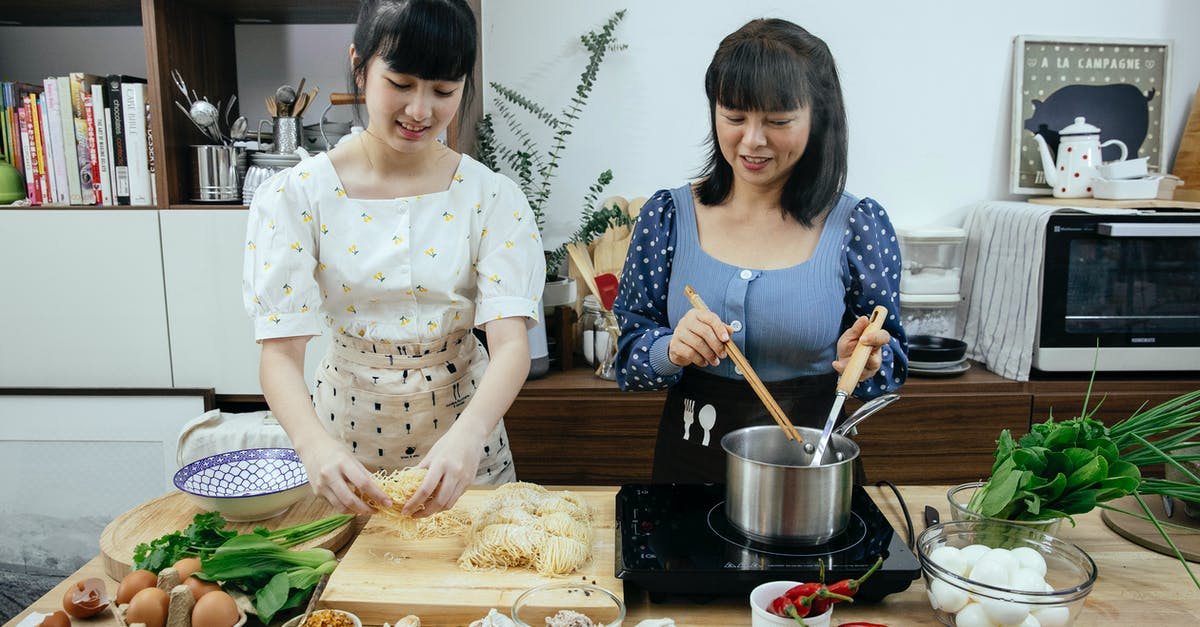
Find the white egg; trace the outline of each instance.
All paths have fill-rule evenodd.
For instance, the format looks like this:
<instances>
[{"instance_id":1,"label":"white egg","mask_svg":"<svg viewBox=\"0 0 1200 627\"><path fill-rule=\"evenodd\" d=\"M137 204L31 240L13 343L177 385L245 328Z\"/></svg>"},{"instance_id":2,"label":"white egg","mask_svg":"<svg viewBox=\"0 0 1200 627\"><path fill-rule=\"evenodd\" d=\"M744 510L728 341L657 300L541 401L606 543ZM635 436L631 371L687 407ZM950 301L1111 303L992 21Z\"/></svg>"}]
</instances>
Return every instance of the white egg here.
<instances>
[{"instance_id":1,"label":"white egg","mask_svg":"<svg viewBox=\"0 0 1200 627\"><path fill-rule=\"evenodd\" d=\"M1029 605L1002 600L985 598L979 604L989 619L998 624L1007 625L1019 624L1030 614Z\"/></svg>"},{"instance_id":2,"label":"white egg","mask_svg":"<svg viewBox=\"0 0 1200 627\"><path fill-rule=\"evenodd\" d=\"M1047 585L1042 574L1030 569L1020 568L1010 578L1010 586L1015 590L1026 592L1042 592Z\"/></svg>"},{"instance_id":3,"label":"white egg","mask_svg":"<svg viewBox=\"0 0 1200 627\"><path fill-rule=\"evenodd\" d=\"M970 603L955 615L955 624L959 627L997 627L998 624L990 620L979 603Z\"/></svg>"},{"instance_id":4,"label":"white egg","mask_svg":"<svg viewBox=\"0 0 1200 627\"><path fill-rule=\"evenodd\" d=\"M968 596L966 592L941 580L934 579L930 588L930 594L936 600L935 605L935 609L940 608L948 612L957 612L963 608L968 602Z\"/></svg>"},{"instance_id":5,"label":"white egg","mask_svg":"<svg viewBox=\"0 0 1200 627\"><path fill-rule=\"evenodd\" d=\"M1019 560L1007 549L999 548L989 549L989 551L979 558L979 561L987 560L999 562L1005 569L1011 573L1015 572L1019 567Z\"/></svg>"},{"instance_id":6,"label":"white egg","mask_svg":"<svg viewBox=\"0 0 1200 627\"><path fill-rule=\"evenodd\" d=\"M1011 573L1001 561L981 558L971 570L969 577L972 581L996 587L1006 587L1010 585L1010 581Z\"/></svg>"},{"instance_id":7,"label":"white egg","mask_svg":"<svg viewBox=\"0 0 1200 627\"><path fill-rule=\"evenodd\" d=\"M1036 608L1031 612L1039 621L1041 627L1065 627L1070 624L1070 613L1068 608L1063 606Z\"/></svg>"},{"instance_id":8,"label":"white egg","mask_svg":"<svg viewBox=\"0 0 1200 627\"><path fill-rule=\"evenodd\" d=\"M1014 627L1042 627L1040 622L1031 612L1022 622Z\"/></svg>"},{"instance_id":9,"label":"white egg","mask_svg":"<svg viewBox=\"0 0 1200 627\"><path fill-rule=\"evenodd\" d=\"M1042 554L1038 551L1029 547L1019 547L1012 550L1011 554L1016 557L1022 569L1023 568L1033 570L1044 576L1047 568L1045 560Z\"/></svg>"},{"instance_id":10,"label":"white egg","mask_svg":"<svg viewBox=\"0 0 1200 627\"><path fill-rule=\"evenodd\" d=\"M936 611L940 608L937 597L934 595L933 591L932 586L927 589L927 595L932 609Z\"/></svg>"},{"instance_id":11,"label":"white egg","mask_svg":"<svg viewBox=\"0 0 1200 627\"><path fill-rule=\"evenodd\" d=\"M960 550L960 551L966 561L969 571L983 554L987 553L991 548L981 544L972 544Z\"/></svg>"},{"instance_id":12,"label":"white egg","mask_svg":"<svg viewBox=\"0 0 1200 627\"><path fill-rule=\"evenodd\" d=\"M929 558L932 562L945 569L958 575L964 575L967 569L967 565L966 560L958 548L947 546L940 546L931 553Z\"/></svg>"}]
</instances>

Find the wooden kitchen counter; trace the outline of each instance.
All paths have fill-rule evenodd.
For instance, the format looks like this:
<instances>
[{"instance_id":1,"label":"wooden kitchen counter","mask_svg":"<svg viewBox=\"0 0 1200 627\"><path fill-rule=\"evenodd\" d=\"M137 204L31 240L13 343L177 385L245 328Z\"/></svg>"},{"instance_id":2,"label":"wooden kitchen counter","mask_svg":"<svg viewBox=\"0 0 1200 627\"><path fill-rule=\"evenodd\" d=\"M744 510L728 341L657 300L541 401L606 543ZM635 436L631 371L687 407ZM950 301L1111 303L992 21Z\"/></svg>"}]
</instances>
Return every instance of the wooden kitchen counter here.
<instances>
[{"instance_id":1,"label":"wooden kitchen counter","mask_svg":"<svg viewBox=\"0 0 1200 627\"><path fill-rule=\"evenodd\" d=\"M1121 624L1194 626L1200 624L1200 593L1189 581L1181 565L1174 559L1149 551L1122 538L1105 526L1098 510L1078 518L1078 527L1062 526L1059 536L1084 548L1099 566L1099 577L1076 625ZM750 615L745 596L716 599L703 604L688 600L670 600L656 605L640 593L625 598L629 609L625 627L635 627L641 619L667 617L674 619L677 625L729 626L750 625ZM832 625L854 621L867 621L892 625L938 625L928 602L923 581L918 578L908 590L889 596L880 603L837 606ZM59 609L67 586L84 577L105 577L102 558L97 556L11 621L4 627L12 627L31 611L48 612ZM944 486L905 486L900 489L919 529L924 529L919 515L925 504L936 506L948 520ZM900 509L891 490L868 487L867 491L903 536L905 527ZM72 627L118 627L109 611L94 619L75 619ZM109 591L115 595L116 582L109 580ZM425 620L422 625L435 625Z\"/></svg>"}]
</instances>

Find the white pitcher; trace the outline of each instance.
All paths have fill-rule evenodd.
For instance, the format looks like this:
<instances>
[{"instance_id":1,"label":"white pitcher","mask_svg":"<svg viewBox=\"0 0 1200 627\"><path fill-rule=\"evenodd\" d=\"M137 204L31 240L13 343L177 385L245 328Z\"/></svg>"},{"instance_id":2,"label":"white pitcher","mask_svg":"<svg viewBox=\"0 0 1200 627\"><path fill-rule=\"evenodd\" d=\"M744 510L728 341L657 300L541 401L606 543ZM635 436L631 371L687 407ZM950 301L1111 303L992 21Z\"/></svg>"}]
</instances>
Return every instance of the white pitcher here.
<instances>
[{"instance_id":1,"label":"white pitcher","mask_svg":"<svg viewBox=\"0 0 1200 627\"><path fill-rule=\"evenodd\" d=\"M1115 143L1120 149L1122 162L1129 156L1125 143L1115 139L1100 143L1100 129L1087 123L1084 117L1076 117L1074 123L1059 131L1060 141L1055 159L1051 157L1046 141L1039 133L1034 136L1039 148L1046 180L1052 188L1053 196L1063 198L1092 197L1093 180L1097 177L1096 169L1101 163L1101 148Z\"/></svg>"}]
</instances>

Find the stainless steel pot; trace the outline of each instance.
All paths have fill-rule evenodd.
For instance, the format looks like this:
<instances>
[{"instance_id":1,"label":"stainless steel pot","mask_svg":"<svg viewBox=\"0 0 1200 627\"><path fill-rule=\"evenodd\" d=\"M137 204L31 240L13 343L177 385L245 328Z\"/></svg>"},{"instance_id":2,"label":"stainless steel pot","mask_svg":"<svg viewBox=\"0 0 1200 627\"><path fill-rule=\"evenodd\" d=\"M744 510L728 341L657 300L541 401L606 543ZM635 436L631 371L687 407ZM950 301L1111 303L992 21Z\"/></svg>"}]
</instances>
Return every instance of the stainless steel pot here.
<instances>
[{"instance_id":1,"label":"stainless steel pot","mask_svg":"<svg viewBox=\"0 0 1200 627\"><path fill-rule=\"evenodd\" d=\"M849 521L853 481L853 465L860 452L858 445L842 435L834 434L825 457L830 463L809 467L812 456L802 444L787 440L781 428L771 425L741 428L724 436L720 442L727 455L726 492L725 513L731 524L750 539L764 543L818 544L829 540L845 529ZM818 429L796 428L805 442L814 442L821 436Z\"/></svg>"}]
</instances>

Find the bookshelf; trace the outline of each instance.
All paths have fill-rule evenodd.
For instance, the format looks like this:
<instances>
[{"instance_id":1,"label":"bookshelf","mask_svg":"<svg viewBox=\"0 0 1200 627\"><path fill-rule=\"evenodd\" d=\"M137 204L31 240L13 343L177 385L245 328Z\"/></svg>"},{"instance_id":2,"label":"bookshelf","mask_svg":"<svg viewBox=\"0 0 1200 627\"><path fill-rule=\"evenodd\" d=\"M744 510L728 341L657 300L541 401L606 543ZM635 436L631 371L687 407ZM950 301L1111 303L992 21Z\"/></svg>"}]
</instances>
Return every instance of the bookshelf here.
<instances>
[{"instance_id":1,"label":"bookshelf","mask_svg":"<svg viewBox=\"0 0 1200 627\"><path fill-rule=\"evenodd\" d=\"M356 0L146 0L9 0L0 4L0 26L142 26L144 32L152 132L155 137L157 204L140 209L245 209L244 205L219 205L189 202L188 145L205 142L198 130L174 108L175 90L170 73L174 68L187 77L188 85L199 93L236 94L238 81L234 27L245 24L353 24L360 3ZM481 60L477 60L474 110L469 113L466 128L472 128L482 109ZM472 137L459 137L456 121L449 130L449 144L460 150L470 151L473 145ZM45 205L41 208L66 209L105 209L111 207L90 207ZM468 0L479 18L481 0ZM236 116L243 99L239 98L232 115ZM63 73L68 70L69 59L64 61Z\"/></svg>"}]
</instances>

